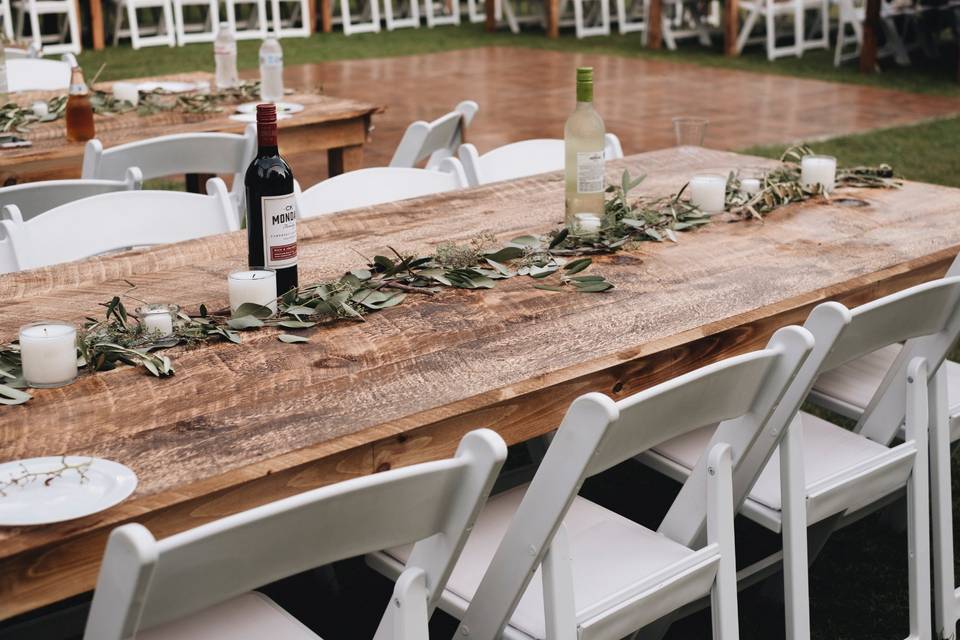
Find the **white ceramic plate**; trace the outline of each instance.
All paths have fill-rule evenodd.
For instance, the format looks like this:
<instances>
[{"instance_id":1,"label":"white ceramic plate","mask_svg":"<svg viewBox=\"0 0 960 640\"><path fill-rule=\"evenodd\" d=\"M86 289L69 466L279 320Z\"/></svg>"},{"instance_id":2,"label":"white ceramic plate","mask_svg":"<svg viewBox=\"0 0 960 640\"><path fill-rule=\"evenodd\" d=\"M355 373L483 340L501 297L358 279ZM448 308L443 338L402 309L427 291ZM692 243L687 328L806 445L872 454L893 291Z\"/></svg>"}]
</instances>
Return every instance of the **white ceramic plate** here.
<instances>
[{"instance_id":1,"label":"white ceramic plate","mask_svg":"<svg viewBox=\"0 0 960 640\"><path fill-rule=\"evenodd\" d=\"M298 103L284 102L275 103L278 110L278 114L291 114L298 113L304 110L304 105ZM263 102L249 102L237 106L236 111L243 114L248 113L255 113L257 105Z\"/></svg>"},{"instance_id":2,"label":"white ceramic plate","mask_svg":"<svg viewBox=\"0 0 960 640\"><path fill-rule=\"evenodd\" d=\"M45 484L43 476L23 485L6 486L12 478L19 477L25 472L44 474L63 466L63 457L51 456L0 464L0 482L6 495L0 495L0 526L21 526L54 523L82 517L104 510L126 499L137 487L137 478L133 471L124 465L107 460L80 456L67 456L67 464L74 465L90 461L83 480L77 471L69 470Z\"/></svg>"},{"instance_id":3,"label":"white ceramic plate","mask_svg":"<svg viewBox=\"0 0 960 640\"><path fill-rule=\"evenodd\" d=\"M145 92L149 92L159 90L171 93L183 93L197 90L197 83L187 82L165 81L163 82L144 82L137 85L138 91Z\"/></svg>"},{"instance_id":4,"label":"white ceramic plate","mask_svg":"<svg viewBox=\"0 0 960 640\"><path fill-rule=\"evenodd\" d=\"M239 113L229 116L231 120L242 122L249 122L251 123L256 122L256 113ZM287 114L279 113L277 115L277 120L289 119L291 116Z\"/></svg>"}]
</instances>

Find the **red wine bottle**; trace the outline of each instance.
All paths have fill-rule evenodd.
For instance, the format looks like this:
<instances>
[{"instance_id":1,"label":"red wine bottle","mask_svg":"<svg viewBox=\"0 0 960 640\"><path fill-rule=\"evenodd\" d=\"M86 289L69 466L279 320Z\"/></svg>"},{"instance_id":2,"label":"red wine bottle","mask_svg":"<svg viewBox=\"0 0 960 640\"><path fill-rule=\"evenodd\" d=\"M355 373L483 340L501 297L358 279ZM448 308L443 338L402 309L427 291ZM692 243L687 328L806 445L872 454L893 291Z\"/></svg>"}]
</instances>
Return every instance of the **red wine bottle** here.
<instances>
[{"instance_id":1,"label":"red wine bottle","mask_svg":"<svg viewBox=\"0 0 960 640\"><path fill-rule=\"evenodd\" d=\"M298 215L294 192L294 179L292 170L278 152L276 106L272 104L259 104L257 108L258 149L256 157L245 172L245 185L248 240L248 262L250 267L264 267L275 270L278 296L298 287L297 260L297 219Z\"/></svg>"}]
</instances>

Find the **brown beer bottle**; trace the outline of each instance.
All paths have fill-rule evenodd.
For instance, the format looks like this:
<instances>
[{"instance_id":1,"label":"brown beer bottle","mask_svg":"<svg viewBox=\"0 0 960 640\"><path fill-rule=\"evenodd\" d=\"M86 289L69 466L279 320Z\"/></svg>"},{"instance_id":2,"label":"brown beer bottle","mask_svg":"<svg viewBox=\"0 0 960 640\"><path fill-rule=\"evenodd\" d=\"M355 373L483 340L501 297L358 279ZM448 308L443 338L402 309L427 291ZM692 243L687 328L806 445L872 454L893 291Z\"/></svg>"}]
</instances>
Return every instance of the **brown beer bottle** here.
<instances>
[{"instance_id":1,"label":"brown beer bottle","mask_svg":"<svg viewBox=\"0 0 960 640\"><path fill-rule=\"evenodd\" d=\"M81 68L77 66L72 69L69 93L65 109L66 129L66 136L69 141L81 142L89 140L95 137L93 110L88 91Z\"/></svg>"}]
</instances>

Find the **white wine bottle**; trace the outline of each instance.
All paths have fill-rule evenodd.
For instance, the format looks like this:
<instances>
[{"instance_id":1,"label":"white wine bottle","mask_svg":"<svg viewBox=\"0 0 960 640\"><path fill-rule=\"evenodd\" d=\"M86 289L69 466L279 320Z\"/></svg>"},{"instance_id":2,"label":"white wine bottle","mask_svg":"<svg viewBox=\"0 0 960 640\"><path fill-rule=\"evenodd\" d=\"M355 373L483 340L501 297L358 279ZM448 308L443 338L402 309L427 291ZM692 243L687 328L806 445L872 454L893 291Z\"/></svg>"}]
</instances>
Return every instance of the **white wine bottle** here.
<instances>
[{"instance_id":1,"label":"white wine bottle","mask_svg":"<svg viewBox=\"0 0 960 640\"><path fill-rule=\"evenodd\" d=\"M565 221L568 228L575 232L577 216L581 214L603 218L605 181L604 166L604 142L605 130L603 121L593 107L593 69L589 67L577 68L577 103L574 112L566 121L564 134L565 146Z\"/></svg>"}]
</instances>

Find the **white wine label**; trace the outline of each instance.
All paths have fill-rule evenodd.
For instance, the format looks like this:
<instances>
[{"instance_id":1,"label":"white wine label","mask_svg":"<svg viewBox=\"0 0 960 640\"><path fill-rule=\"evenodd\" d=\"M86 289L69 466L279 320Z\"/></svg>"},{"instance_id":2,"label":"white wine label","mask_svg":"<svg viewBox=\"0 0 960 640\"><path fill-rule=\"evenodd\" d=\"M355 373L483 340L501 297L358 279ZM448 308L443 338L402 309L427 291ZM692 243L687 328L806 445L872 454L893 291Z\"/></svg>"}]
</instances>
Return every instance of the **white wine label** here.
<instances>
[{"instance_id":1,"label":"white wine label","mask_svg":"<svg viewBox=\"0 0 960 640\"><path fill-rule=\"evenodd\" d=\"M297 208L294 194L277 196L261 196L261 202L263 221L263 230L265 266L275 269L289 267L297 264Z\"/></svg>"},{"instance_id":2,"label":"white wine label","mask_svg":"<svg viewBox=\"0 0 960 640\"><path fill-rule=\"evenodd\" d=\"M602 150L597 151L577 152L577 193L599 193L604 191L604 154Z\"/></svg>"},{"instance_id":3,"label":"white wine label","mask_svg":"<svg viewBox=\"0 0 960 640\"><path fill-rule=\"evenodd\" d=\"M283 61L283 54L260 54L260 65L266 66L273 65L282 65Z\"/></svg>"}]
</instances>

